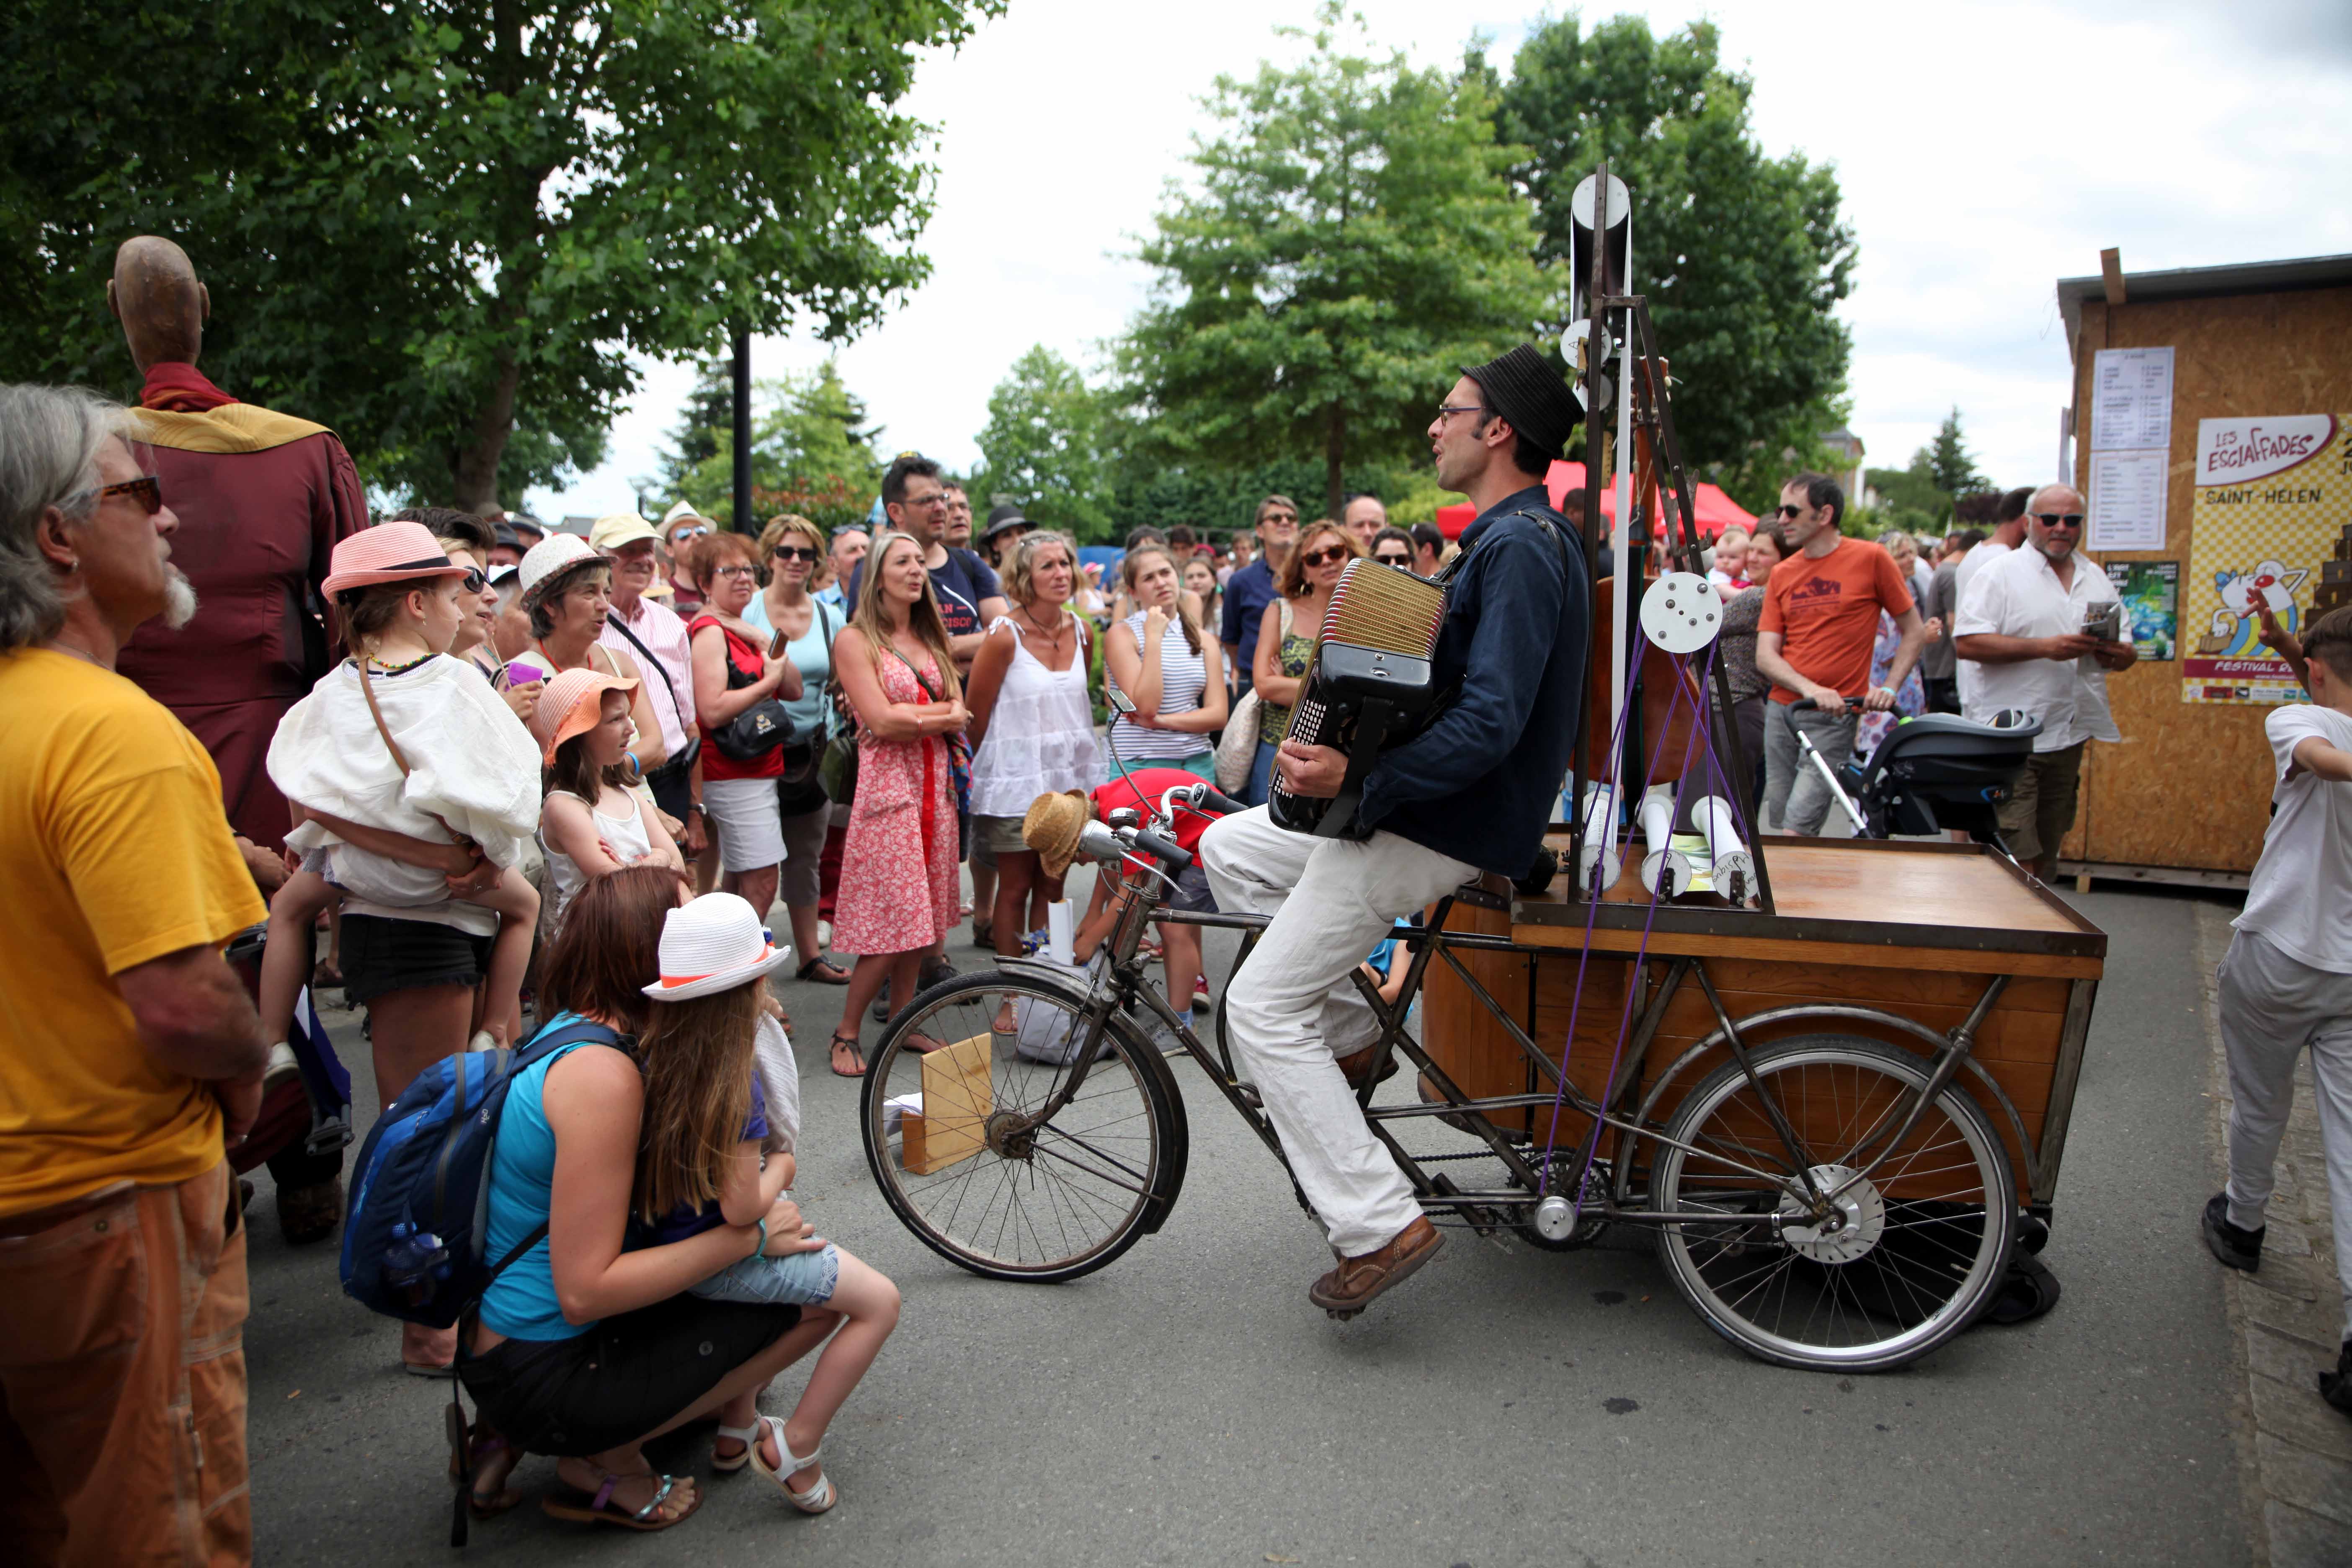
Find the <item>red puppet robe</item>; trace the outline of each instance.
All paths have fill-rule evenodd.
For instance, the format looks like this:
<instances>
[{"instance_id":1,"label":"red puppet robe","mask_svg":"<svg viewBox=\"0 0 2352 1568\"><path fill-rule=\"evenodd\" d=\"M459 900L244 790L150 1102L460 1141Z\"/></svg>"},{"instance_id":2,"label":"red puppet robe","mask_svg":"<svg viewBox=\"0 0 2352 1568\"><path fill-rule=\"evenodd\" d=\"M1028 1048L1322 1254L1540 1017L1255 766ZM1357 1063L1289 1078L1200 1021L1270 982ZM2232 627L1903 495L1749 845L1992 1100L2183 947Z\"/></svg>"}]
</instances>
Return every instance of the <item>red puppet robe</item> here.
<instances>
[{"instance_id":1,"label":"red puppet robe","mask_svg":"<svg viewBox=\"0 0 2352 1568\"><path fill-rule=\"evenodd\" d=\"M153 621L142 627L120 654L118 670L173 711L210 752L222 778L226 814L234 830L266 847L279 847L290 825L287 805L265 772L265 755L278 721L332 663L324 630L314 610L334 544L368 523L364 493L351 458L337 437L323 426L236 401L187 363L151 365L136 423L179 529L171 538L172 562L191 579L200 606L191 625L174 633Z\"/></svg>"}]
</instances>

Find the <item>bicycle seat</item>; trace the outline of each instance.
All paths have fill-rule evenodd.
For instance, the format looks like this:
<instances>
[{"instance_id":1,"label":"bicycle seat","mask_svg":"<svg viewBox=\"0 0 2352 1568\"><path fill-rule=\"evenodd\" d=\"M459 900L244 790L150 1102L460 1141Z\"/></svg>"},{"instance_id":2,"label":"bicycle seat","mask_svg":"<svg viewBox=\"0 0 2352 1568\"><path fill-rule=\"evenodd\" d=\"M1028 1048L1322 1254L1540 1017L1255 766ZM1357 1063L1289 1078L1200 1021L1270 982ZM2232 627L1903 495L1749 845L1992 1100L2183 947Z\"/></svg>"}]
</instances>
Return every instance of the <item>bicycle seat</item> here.
<instances>
[{"instance_id":1,"label":"bicycle seat","mask_svg":"<svg viewBox=\"0 0 2352 1568\"><path fill-rule=\"evenodd\" d=\"M1927 834L1950 826L1984 840L1994 831L1995 810L2029 761L2042 722L2021 710L1999 713L1991 723L1978 723L1953 715L1927 715L1903 720L1878 747L1862 773L1856 791L1860 806L1874 833Z\"/></svg>"}]
</instances>

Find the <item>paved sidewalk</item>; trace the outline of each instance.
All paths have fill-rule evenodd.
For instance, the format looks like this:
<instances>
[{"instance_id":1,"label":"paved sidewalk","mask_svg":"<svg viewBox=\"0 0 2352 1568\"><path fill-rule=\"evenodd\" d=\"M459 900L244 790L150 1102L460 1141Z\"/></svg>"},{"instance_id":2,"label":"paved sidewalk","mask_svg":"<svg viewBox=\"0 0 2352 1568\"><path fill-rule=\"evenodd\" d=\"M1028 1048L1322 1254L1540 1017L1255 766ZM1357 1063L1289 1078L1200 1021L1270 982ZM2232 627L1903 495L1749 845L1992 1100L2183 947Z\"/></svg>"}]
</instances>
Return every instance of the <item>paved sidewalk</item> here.
<instances>
[{"instance_id":1,"label":"paved sidewalk","mask_svg":"<svg viewBox=\"0 0 2352 1568\"><path fill-rule=\"evenodd\" d=\"M2336 1363L2342 1321L2330 1223L2329 1195L2305 1058L2282 1152L2260 1270L2251 1275L2222 1268L2226 1309L2241 1351L2231 1393L2253 1563L2275 1568L2340 1568L2352 1562L2352 1422L2325 1404L2316 1394L2315 1373ZM2208 901L2198 906L2198 960L2204 973L2204 1020L2210 1047L2211 1126L2218 1191L2224 1160L2226 1119L2231 1106L2219 1031L2214 972L2231 940L2231 907Z\"/></svg>"}]
</instances>

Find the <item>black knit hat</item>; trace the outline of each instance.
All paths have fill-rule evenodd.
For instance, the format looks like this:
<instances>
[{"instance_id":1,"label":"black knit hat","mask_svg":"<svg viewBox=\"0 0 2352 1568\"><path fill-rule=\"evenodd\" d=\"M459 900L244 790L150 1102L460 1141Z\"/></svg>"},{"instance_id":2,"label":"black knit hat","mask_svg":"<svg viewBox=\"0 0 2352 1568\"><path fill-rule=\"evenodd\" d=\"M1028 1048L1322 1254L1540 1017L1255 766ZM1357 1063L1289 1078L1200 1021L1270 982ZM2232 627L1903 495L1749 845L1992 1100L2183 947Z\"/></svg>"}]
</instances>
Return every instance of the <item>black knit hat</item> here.
<instances>
[{"instance_id":1,"label":"black knit hat","mask_svg":"<svg viewBox=\"0 0 2352 1568\"><path fill-rule=\"evenodd\" d=\"M1561 454L1580 417L1580 410L1560 374L1537 348L1523 344L1482 365L1463 367L1463 373L1479 386L1489 409L1510 423L1514 431L1548 454Z\"/></svg>"}]
</instances>

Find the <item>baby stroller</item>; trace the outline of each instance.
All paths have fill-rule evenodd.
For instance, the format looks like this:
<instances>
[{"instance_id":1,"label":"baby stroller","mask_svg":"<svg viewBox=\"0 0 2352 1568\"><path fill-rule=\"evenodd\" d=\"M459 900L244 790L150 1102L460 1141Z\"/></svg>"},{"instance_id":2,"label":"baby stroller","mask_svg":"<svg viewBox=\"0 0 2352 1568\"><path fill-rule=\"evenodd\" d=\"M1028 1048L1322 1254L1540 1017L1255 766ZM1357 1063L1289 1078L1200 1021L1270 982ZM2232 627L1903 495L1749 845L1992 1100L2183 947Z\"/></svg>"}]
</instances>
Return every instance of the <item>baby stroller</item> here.
<instances>
[{"instance_id":1,"label":"baby stroller","mask_svg":"<svg viewBox=\"0 0 2352 1568\"><path fill-rule=\"evenodd\" d=\"M1901 720L1867 760L1832 771L1800 729L1797 736L1806 762L1829 782L1859 837L1884 838L1895 835L1931 835L1948 829L1965 832L1975 841L2010 854L1998 831L1997 812L2025 767L2041 722L2020 710L2000 712L1990 724L1975 723L1952 715L1925 715ZM1813 705L1801 699L1799 708Z\"/></svg>"}]
</instances>

